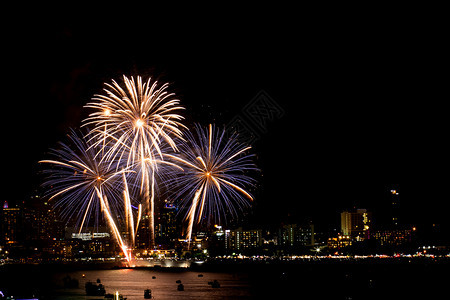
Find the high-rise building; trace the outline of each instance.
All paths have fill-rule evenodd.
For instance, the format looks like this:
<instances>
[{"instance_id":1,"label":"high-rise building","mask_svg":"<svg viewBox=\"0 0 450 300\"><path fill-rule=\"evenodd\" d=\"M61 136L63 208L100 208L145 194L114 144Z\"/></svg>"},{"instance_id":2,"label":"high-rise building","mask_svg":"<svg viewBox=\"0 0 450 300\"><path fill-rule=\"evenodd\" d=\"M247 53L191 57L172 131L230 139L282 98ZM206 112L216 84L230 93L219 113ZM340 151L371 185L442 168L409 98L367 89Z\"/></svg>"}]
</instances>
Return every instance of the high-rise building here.
<instances>
[{"instance_id":1,"label":"high-rise building","mask_svg":"<svg viewBox=\"0 0 450 300\"><path fill-rule=\"evenodd\" d=\"M341 231L344 236L350 236L351 230L351 212L345 211L341 213Z\"/></svg>"},{"instance_id":2,"label":"high-rise building","mask_svg":"<svg viewBox=\"0 0 450 300\"><path fill-rule=\"evenodd\" d=\"M160 213L156 221L155 232L155 236L157 244L166 249L173 249L178 238L177 222L176 218L177 212L177 207L172 203L166 202L164 206L160 211Z\"/></svg>"},{"instance_id":3,"label":"high-rise building","mask_svg":"<svg viewBox=\"0 0 450 300\"><path fill-rule=\"evenodd\" d=\"M149 244L150 238L150 219L149 214L143 214L139 223L139 225L136 236L135 243L136 248L141 249L145 249L150 250L150 242Z\"/></svg>"},{"instance_id":4,"label":"high-rise building","mask_svg":"<svg viewBox=\"0 0 450 300\"><path fill-rule=\"evenodd\" d=\"M10 208L5 203L2 213L2 228L3 244L7 245L18 244L22 237L22 213L21 209L16 207Z\"/></svg>"},{"instance_id":5,"label":"high-rise building","mask_svg":"<svg viewBox=\"0 0 450 300\"><path fill-rule=\"evenodd\" d=\"M279 230L280 244L281 246L294 247L314 245L315 244L314 231L314 225L311 223L303 226L296 224L289 224L285 225Z\"/></svg>"},{"instance_id":6,"label":"high-rise building","mask_svg":"<svg viewBox=\"0 0 450 300\"><path fill-rule=\"evenodd\" d=\"M239 251L258 248L262 246L262 229L248 230L243 230L240 226L240 228L233 230L225 230L225 248L228 250L234 250Z\"/></svg>"},{"instance_id":7,"label":"high-rise building","mask_svg":"<svg viewBox=\"0 0 450 300\"><path fill-rule=\"evenodd\" d=\"M344 236L349 236L353 239L359 241L368 238L368 235L371 224L371 213L364 209L358 209L354 212L345 211L341 213L341 231Z\"/></svg>"},{"instance_id":8,"label":"high-rise building","mask_svg":"<svg viewBox=\"0 0 450 300\"><path fill-rule=\"evenodd\" d=\"M23 217L24 239L27 241L54 241L64 239L64 224L57 217L47 200L43 199L37 195L34 195L23 205Z\"/></svg>"},{"instance_id":9,"label":"high-rise building","mask_svg":"<svg viewBox=\"0 0 450 300\"><path fill-rule=\"evenodd\" d=\"M400 212L400 196L398 188L396 188L390 190L391 210L391 218L392 224L394 227L398 227L400 223L399 224Z\"/></svg>"}]
</instances>

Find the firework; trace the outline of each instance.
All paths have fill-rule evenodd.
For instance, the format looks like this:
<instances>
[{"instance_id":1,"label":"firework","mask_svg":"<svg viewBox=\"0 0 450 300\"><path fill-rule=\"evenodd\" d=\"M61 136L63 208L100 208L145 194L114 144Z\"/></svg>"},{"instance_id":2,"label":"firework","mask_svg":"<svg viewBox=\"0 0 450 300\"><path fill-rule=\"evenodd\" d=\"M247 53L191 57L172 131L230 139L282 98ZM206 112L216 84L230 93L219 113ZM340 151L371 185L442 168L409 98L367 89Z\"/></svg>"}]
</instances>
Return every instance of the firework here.
<instances>
[{"instance_id":1,"label":"firework","mask_svg":"<svg viewBox=\"0 0 450 300\"><path fill-rule=\"evenodd\" d=\"M253 179L245 174L249 170L257 170L252 161L252 155L245 154L251 147L243 145L237 142L237 136L233 135L227 139L225 135L225 130L218 130L212 125L205 129L196 124L195 129L195 135L189 132L184 133L185 140L180 140L179 147L180 155L165 154L166 156L177 162L184 170L178 174L179 195L183 200L182 204L186 211L186 219L188 223L186 234L186 239L190 241L195 220L198 224L204 217L208 223L214 220L220 222L222 216L231 215L236 215L238 211L247 206L254 198L243 187L254 185Z\"/></svg>"},{"instance_id":2,"label":"firework","mask_svg":"<svg viewBox=\"0 0 450 300\"><path fill-rule=\"evenodd\" d=\"M82 135L72 130L69 136L69 143L61 143L58 150L52 149L51 154L55 159L39 161L42 163L49 164L53 167L43 171L47 176L44 186L48 187L49 201L55 200L54 207L61 212L61 216L69 222L73 222L80 232L92 222L94 226L98 227L100 216L105 217L126 258L130 261L130 255L126 243L122 238L118 226L118 219L126 219L125 228L129 228L132 237L131 246L134 242L134 223L131 198L128 191L128 187L125 174L129 171L122 168L119 172L117 166L102 159L98 149L90 141L85 139ZM138 220L141 212L140 204L132 203L139 206L138 213ZM125 203L125 209L122 210L122 203Z\"/></svg>"},{"instance_id":3,"label":"firework","mask_svg":"<svg viewBox=\"0 0 450 300\"><path fill-rule=\"evenodd\" d=\"M174 94L167 92L168 84L158 85L157 81L151 82L150 78L144 83L139 75L136 79L123 76L124 87L114 81L110 84L105 84L104 95L95 95L92 102L85 106L96 110L84 121L84 125L93 125L93 129L90 135L90 139L94 140L97 146L101 146L105 160L112 162L118 161L125 162L126 166L139 169L140 176L140 191L144 196L146 207L150 217L150 244L154 246L154 215L155 175L158 167L157 160L163 158L162 145L167 144L173 149L177 149L173 138L181 136L182 117L176 113L183 108L179 104L179 100L174 98Z\"/></svg>"},{"instance_id":4,"label":"firework","mask_svg":"<svg viewBox=\"0 0 450 300\"><path fill-rule=\"evenodd\" d=\"M53 159L40 161L53 167L44 171L48 176L44 185L49 187L50 200L56 200L55 205L67 220L74 220L80 231L92 221L98 226L100 216L105 219L128 261L132 258L131 254L142 213L149 214L150 247L154 246L154 225L155 199L160 191L160 183L165 185L176 184L177 196L183 199L181 205L186 214L185 219L187 223L186 238L190 241L195 223L218 221L227 216L235 216L252 201L253 197L247 190L255 181L246 174L256 168L252 161L252 155L247 154L251 147L238 143L236 134L228 138L223 131L209 125L206 129L196 124L194 132L181 132L185 127L180 123L183 119L178 113L182 108L173 93L167 92L168 84L160 85L155 81L123 77L123 83L105 84L104 93L93 97L85 107L95 110L83 122L83 127L92 129L82 136L72 131L69 136L70 144L61 143L59 150L52 150ZM124 230L128 232L129 240L125 241L121 234Z\"/></svg>"}]
</instances>

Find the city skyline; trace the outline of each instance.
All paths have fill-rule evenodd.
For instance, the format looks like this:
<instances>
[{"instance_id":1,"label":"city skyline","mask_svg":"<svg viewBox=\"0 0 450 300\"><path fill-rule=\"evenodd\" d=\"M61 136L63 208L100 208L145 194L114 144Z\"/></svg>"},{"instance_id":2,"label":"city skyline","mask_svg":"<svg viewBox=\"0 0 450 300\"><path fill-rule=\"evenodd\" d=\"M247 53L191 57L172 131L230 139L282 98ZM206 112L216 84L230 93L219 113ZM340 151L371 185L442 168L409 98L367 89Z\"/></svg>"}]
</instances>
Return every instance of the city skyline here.
<instances>
[{"instance_id":1,"label":"city skyline","mask_svg":"<svg viewBox=\"0 0 450 300\"><path fill-rule=\"evenodd\" d=\"M375 221L380 224L391 225L392 211L391 187L396 185L397 189L402 185L385 184L377 186L385 189L379 188L378 193L379 197L376 202L371 201L362 197L358 199L346 199L336 206L331 208L322 207L318 208L314 203L304 204L305 209L297 208L293 210L283 211L272 211L273 215L272 219L268 221L260 220L265 212L258 211L259 207L253 207L244 211L237 220L232 221L228 225L239 224L247 224L253 226L277 226L282 223L291 223L302 222L302 220L311 220L325 228L338 228L340 224L339 216L342 212L360 209L366 209L375 214ZM408 225L424 228L429 228L437 225L447 233L449 229L448 221L445 217L445 211L431 211L424 209L422 215L416 212L417 208L404 203L403 196L399 202L399 208L397 212L400 216L400 224L403 226ZM43 195L35 191L31 196L19 201L10 201L2 199L3 203L7 202L10 207L21 207L31 205L28 200L34 197L42 197ZM158 206L162 205L162 199L158 199ZM221 224L226 226L228 224L225 223Z\"/></svg>"},{"instance_id":2,"label":"city skyline","mask_svg":"<svg viewBox=\"0 0 450 300\"><path fill-rule=\"evenodd\" d=\"M446 246L449 242L447 229L442 227L442 224L432 224L428 229L419 224L406 223L402 211L396 209L397 203L391 202L394 210L390 210L385 216L380 216L372 211L364 208L350 207L338 213L332 218L323 223L309 217L286 219L277 224L267 225L248 222L238 222L222 226L217 225L201 226L193 231L194 240L201 236L212 238L217 228L226 233L230 231L259 232L260 244L263 237L268 241L275 236L275 245L283 245L284 235L278 231L284 229L305 232L305 229L311 227L310 235L311 243L301 242L303 246L323 246L330 243L330 239L336 238L340 235L349 238L349 242L363 242L367 240L380 241L382 245L389 242L389 239L404 236L413 248L422 245ZM1 224L0 228L3 235L2 244L8 249L11 245L16 247L26 245L31 241L51 242L68 241L76 239L88 240L107 237L111 241L115 238L106 223L100 222L97 227L86 227L80 231L75 223L66 223L61 220L44 197L35 196L26 203L11 207L5 200L1 213ZM178 207L174 202L167 202L163 205L157 205L156 224L156 233L158 241L157 249L171 249L175 247L175 241L185 240L182 227L182 216L177 215ZM136 249L148 249L148 213L142 216L136 238ZM390 190L391 195L399 198L399 190ZM124 232L127 230L119 226L119 231ZM294 237L287 237L292 242ZM8 241L14 241L10 246Z\"/></svg>"}]
</instances>

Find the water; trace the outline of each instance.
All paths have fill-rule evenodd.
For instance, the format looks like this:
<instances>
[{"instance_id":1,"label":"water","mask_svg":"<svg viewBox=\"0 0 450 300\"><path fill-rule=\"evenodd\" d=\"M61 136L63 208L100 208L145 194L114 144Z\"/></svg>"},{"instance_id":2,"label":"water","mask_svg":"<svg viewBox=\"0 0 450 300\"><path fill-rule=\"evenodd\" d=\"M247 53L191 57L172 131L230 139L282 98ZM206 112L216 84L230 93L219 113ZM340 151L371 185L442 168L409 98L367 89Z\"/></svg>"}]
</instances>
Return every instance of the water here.
<instances>
[{"instance_id":1,"label":"water","mask_svg":"<svg viewBox=\"0 0 450 300\"><path fill-rule=\"evenodd\" d=\"M79 289L55 289L55 299L73 300L90 299L97 299L102 298L93 296L89 297L85 297L85 293L84 286L87 281L96 282L97 277L105 287L107 293L114 293L117 291L129 300L143 300L144 290L148 288L152 290L152 295L156 300L173 299L250 299L252 295L250 289L247 275L238 273L226 273L183 271L161 271L134 269L118 269L114 270L98 270L79 271L64 273L58 273L54 275L53 280L62 286L62 278L67 275L71 277L79 280ZM220 283L220 288L214 288L207 283L216 280ZM181 280L181 282L184 286L184 291L177 291L177 280ZM198 277L200 273L204 277Z\"/></svg>"},{"instance_id":2,"label":"water","mask_svg":"<svg viewBox=\"0 0 450 300\"><path fill-rule=\"evenodd\" d=\"M129 300L144 299L144 290L150 288L155 299L334 299L351 300L365 299L448 299L448 284L450 280L450 261L416 260L418 261L400 260L384 261L380 260L344 261L325 260L318 262L310 261L291 263L231 263L203 265L192 268L153 268L113 269L109 267L94 265L6 265L0 266L0 290L20 300L19 294L28 297L35 295L41 300L55 299L84 300L102 299L103 297L85 296L85 283L89 281L96 282L98 277L108 293L119 292ZM79 280L79 288L64 288L63 279L66 275ZM213 288L207 283L216 280L221 284L220 288ZM178 279L184 284L184 291L177 291Z\"/></svg>"}]
</instances>

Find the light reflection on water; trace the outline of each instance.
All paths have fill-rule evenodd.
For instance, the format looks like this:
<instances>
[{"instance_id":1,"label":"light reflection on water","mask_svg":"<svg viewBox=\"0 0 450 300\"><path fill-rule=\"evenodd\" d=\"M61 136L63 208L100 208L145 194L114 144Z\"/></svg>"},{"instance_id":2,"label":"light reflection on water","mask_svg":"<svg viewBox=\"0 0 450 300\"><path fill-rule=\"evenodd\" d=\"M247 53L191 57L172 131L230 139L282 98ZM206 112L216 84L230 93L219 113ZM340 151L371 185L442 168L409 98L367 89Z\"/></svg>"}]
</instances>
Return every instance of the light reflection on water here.
<instances>
[{"instance_id":1,"label":"light reflection on water","mask_svg":"<svg viewBox=\"0 0 450 300\"><path fill-rule=\"evenodd\" d=\"M129 300L140 299L144 299L144 290L148 288L152 290L153 297L158 300L165 299L251 299L250 288L247 275L235 273L221 273L205 272L201 273L192 271L160 271L149 269L116 269L114 270L98 270L78 271L55 274L54 281L62 286L62 278L67 275L71 277L79 280L79 289L58 289L56 299L66 299L70 300L87 299L98 299L103 298L98 296L86 297L84 288L87 281L95 282L99 278L105 287L107 293L114 293L118 291ZM207 283L217 279L220 284L220 288L213 288ZM180 280L184 286L184 291L177 291L178 284L176 280ZM198 277L200 273L204 277Z\"/></svg>"},{"instance_id":2,"label":"light reflection on water","mask_svg":"<svg viewBox=\"0 0 450 300\"><path fill-rule=\"evenodd\" d=\"M130 264L134 267L159 267L170 268L174 267L181 268L188 268L191 266L191 262L186 260L180 261L176 261L169 259L161 259L152 260L154 259L151 259L147 260L133 260ZM194 261L196 262L192 262L195 264L202 263L198 261ZM124 267L126 264L126 262L123 262Z\"/></svg>"}]
</instances>

